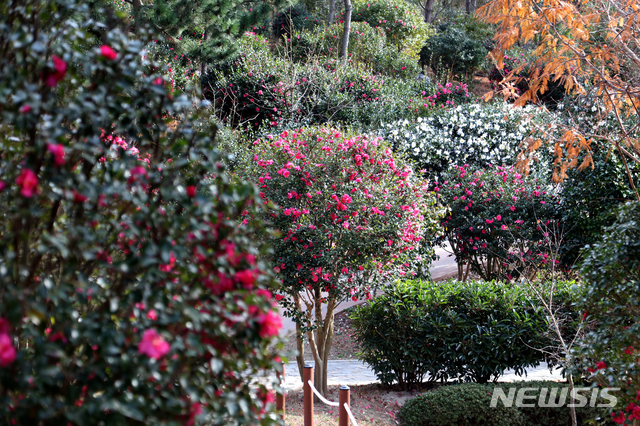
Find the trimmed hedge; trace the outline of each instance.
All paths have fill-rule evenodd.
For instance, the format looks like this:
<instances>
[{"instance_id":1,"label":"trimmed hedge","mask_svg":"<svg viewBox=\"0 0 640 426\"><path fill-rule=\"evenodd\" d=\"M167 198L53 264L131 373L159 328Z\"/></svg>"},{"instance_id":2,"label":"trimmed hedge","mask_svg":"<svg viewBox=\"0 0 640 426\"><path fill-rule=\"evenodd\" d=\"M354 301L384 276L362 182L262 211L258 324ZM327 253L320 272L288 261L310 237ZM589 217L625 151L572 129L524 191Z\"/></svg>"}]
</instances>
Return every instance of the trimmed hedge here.
<instances>
[{"instance_id":1,"label":"trimmed hedge","mask_svg":"<svg viewBox=\"0 0 640 426\"><path fill-rule=\"evenodd\" d=\"M450 281L438 283L417 281L397 282L381 296L354 311L352 317L357 339L363 349L359 358L371 365L380 381L385 384L397 383L404 388L421 382L428 376L429 381L455 379L467 381L486 382L501 375L507 369L513 368L520 375L526 367L537 366L544 358L543 353L533 348L541 348L550 344L545 313L528 288L492 282L463 282ZM576 317L571 308L571 295L568 284L560 284L553 300L569 320Z\"/></svg>"},{"instance_id":2,"label":"trimmed hedge","mask_svg":"<svg viewBox=\"0 0 640 426\"><path fill-rule=\"evenodd\" d=\"M480 426L522 426L526 425L547 426L558 426L571 425L570 409L565 405L561 407L539 407L536 402L534 407L505 407L501 400L494 409L489 407L495 387L501 387L506 395L511 388L516 388L516 395L520 388L558 388L557 395L561 395L563 388L568 388L567 384L550 381L524 381L526 382L490 384L460 384L443 386L409 400L400 410L398 414L402 426L447 426L451 425ZM607 416L607 409L590 407L587 403L586 407L576 407L578 425L596 424L612 426L613 422ZM538 400L540 391L527 391L527 397L532 396L531 403ZM568 389L566 403L569 403ZM606 401L599 399L598 404ZM551 397L547 396L546 401Z\"/></svg>"}]
</instances>

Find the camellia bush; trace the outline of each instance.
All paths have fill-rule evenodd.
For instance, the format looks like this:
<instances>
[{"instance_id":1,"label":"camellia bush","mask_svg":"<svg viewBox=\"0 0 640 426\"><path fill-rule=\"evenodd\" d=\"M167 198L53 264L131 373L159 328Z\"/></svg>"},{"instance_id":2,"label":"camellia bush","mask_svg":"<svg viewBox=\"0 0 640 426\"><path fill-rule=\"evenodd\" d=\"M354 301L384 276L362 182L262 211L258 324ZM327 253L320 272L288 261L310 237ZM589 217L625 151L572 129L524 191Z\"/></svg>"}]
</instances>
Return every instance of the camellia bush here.
<instances>
[{"instance_id":1,"label":"camellia bush","mask_svg":"<svg viewBox=\"0 0 640 426\"><path fill-rule=\"evenodd\" d=\"M229 183L218 153L212 147L215 130L199 120L191 98L173 95L166 79L142 58L143 41L129 39L119 28L120 22L112 15L108 25L92 22L85 7L68 0L26 2L3 2L0 35L0 114L0 328L0 423L8 425L114 425L275 424L274 395L263 385L251 384L250 375L279 366L278 355L269 350L281 325L269 288L275 282L260 260L267 251L245 235L260 225L256 220L241 225L243 211L256 212L263 206L254 185ZM179 124L169 127L164 122L176 119Z\"/></svg>"},{"instance_id":2,"label":"camellia bush","mask_svg":"<svg viewBox=\"0 0 640 426\"><path fill-rule=\"evenodd\" d=\"M502 164L511 165L515 164L522 149L521 144L534 129L535 120L543 119L533 107L515 109L504 103L484 104L471 103L456 106L452 108L437 109L434 114L419 118L414 122L404 120L388 123L380 132L381 136L392 143L395 151L403 153L415 163L418 169L423 169L429 179L439 179L450 166L468 164L475 168L481 168L491 164ZM545 169L544 163L530 162L532 168ZM537 155L541 160L549 157L538 151Z\"/></svg>"},{"instance_id":3,"label":"camellia bush","mask_svg":"<svg viewBox=\"0 0 640 426\"><path fill-rule=\"evenodd\" d=\"M433 183L433 189L437 194L439 202L448 207L449 213L441 219L442 237L450 242L458 264L458 278L463 280L462 265L469 265L472 271L484 279L512 279L521 276L534 277L540 269L545 269L552 262L558 262L550 253L549 241L555 240L548 234L557 231L556 207L559 200L547 182L541 181L532 176L525 177L512 168L497 166L476 170L466 166L453 166L443 181Z\"/></svg>"},{"instance_id":4,"label":"camellia bush","mask_svg":"<svg viewBox=\"0 0 640 426\"><path fill-rule=\"evenodd\" d=\"M256 141L253 152L254 178L260 189L263 200L277 204L281 209L266 214L265 220L281 234L270 239L274 247L274 269L283 283L279 299L288 314L296 320L298 333L298 348L302 353L302 333L307 334L314 359L317 388L327 392L327 361L333 334L333 318L336 306L346 299L369 299L374 289L397 276L410 276L427 261L432 252L429 243L435 231L437 215L434 197L428 194L427 184L404 162L394 159L390 147L379 138L348 134L326 128L308 128L295 131L288 131ZM301 353L298 358L300 365L305 355ZM323 317L322 308L325 303L327 312Z\"/></svg>"}]
</instances>

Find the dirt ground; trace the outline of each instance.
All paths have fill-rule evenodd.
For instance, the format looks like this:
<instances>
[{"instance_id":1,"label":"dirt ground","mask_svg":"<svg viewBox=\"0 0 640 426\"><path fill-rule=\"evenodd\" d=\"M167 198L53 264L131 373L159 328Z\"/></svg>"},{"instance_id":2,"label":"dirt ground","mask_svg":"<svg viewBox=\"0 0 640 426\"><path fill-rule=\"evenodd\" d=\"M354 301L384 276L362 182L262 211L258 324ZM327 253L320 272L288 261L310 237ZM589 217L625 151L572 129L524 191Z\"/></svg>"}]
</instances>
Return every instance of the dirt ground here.
<instances>
[{"instance_id":1,"label":"dirt ground","mask_svg":"<svg viewBox=\"0 0 640 426\"><path fill-rule=\"evenodd\" d=\"M351 410L359 426L398 426L397 413L405 401L428 390L427 385L423 390L408 392L400 392L378 384L351 386ZM288 426L303 426L303 390L298 390L287 394L285 401L286 414L285 421ZM314 421L316 426L336 426L338 422L338 409L321 403L315 403L314 408ZM338 386L330 386L328 397L329 401L338 401L339 396Z\"/></svg>"}]
</instances>

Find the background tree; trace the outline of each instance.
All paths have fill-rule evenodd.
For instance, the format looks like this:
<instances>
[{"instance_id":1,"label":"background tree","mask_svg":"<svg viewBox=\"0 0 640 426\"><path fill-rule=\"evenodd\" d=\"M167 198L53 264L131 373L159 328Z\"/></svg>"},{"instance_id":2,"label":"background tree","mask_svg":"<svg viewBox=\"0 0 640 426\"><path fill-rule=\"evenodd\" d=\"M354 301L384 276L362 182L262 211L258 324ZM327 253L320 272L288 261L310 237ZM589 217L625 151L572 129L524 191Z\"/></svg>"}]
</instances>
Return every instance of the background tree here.
<instances>
[{"instance_id":1,"label":"background tree","mask_svg":"<svg viewBox=\"0 0 640 426\"><path fill-rule=\"evenodd\" d=\"M199 120L193 98L172 93L156 65L142 59L143 44L113 26L91 21L87 8L68 0L51 1L27 0L23 2L0 1L0 115L0 353L0 423L52 425L213 424L276 424L272 396L264 385L252 384L246 377L281 365L267 345L274 344L280 323L269 287L275 283L259 258L267 255L265 246L250 241L246 235L261 224L255 221L239 226L242 211L253 212L262 205L252 184L230 184L218 153L212 147L216 129ZM95 45L95 34L101 34L103 45ZM166 126L171 119L177 119L177 126Z\"/></svg>"},{"instance_id":2,"label":"background tree","mask_svg":"<svg viewBox=\"0 0 640 426\"><path fill-rule=\"evenodd\" d=\"M162 42L170 44L174 53L183 54L196 61L203 66L219 62L236 54L236 39L251 29L275 11L287 4L287 0L260 0L256 1L238 0L125 0L131 20L130 31L135 34L146 24L157 32ZM105 8L105 0L92 0L91 5L95 8Z\"/></svg>"},{"instance_id":3,"label":"background tree","mask_svg":"<svg viewBox=\"0 0 640 426\"><path fill-rule=\"evenodd\" d=\"M531 101L536 101L539 95L547 91L551 82L560 81L569 93L592 96L602 102L601 116L613 115L618 125L618 131L614 133L581 130L576 126L567 126L558 138L553 141L556 158L554 180L559 181L567 177L567 170L578 165L577 155L583 150L589 151L591 140L602 140L620 155L628 175L630 185L640 200L637 188L628 166L629 161L640 164L640 144L637 139L640 122L640 53L638 43L640 36L640 11L636 0L608 0L598 1L582 0L575 2L552 0L541 3L533 0L493 0L478 10L479 15L485 20L498 26L495 38L496 47L492 54L500 68L506 51L518 42L533 43L536 71L529 74L529 89L517 98L516 105L523 105ZM514 86L519 78L517 70L505 78L506 85L502 91L506 98L514 95ZM531 151L539 148L543 141L531 139L527 149ZM591 155L585 155L579 167L584 168L592 164ZM625 119L632 118L630 125Z\"/></svg>"}]
</instances>

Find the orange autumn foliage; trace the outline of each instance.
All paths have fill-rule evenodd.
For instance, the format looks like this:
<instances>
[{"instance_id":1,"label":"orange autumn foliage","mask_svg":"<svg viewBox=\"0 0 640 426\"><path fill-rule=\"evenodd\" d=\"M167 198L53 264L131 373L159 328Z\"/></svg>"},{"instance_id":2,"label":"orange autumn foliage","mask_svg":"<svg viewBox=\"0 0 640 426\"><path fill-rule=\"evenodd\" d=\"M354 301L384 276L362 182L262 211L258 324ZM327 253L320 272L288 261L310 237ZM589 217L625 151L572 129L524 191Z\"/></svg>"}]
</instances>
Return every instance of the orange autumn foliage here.
<instances>
[{"instance_id":1,"label":"orange autumn foliage","mask_svg":"<svg viewBox=\"0 0 640 426\"><path fill-rule=\"evenodd\" d=\"M546 92L550 82L561 82L569 94L598 96L604 106L601 113L605 115L614 114L620 132L614 136L607 134L587 133L576 128L567 128L562 136L552 141L556 155L554 180L560 181L567 177L567 169L578 166L577 156L582 150L588 151L578 168L592 166L589 146L593 140L607 141L613 150L618 152L626 165L629 160L640 164L639 124L640 120L640 3L636 0L576 0L572 1L556 0L492 0L476 12L479 17L489 23L497 25L495 50L490 54L501 69L505 52L517 43L529 43L534 45L536 61L533 72L528 79L529 90L521 94L514 104L523 105L530 101L537 102L538 95ZM519 72L512 72L502 83L501 93L506 97L513 96ZM540 140L531 140L526 150L534 150L541 146ZM631 187L638 192L629 173ZM631 120L634 125L628 125L630 115L636 120ZM485 99L489 99L496 93L490 93Z\"/></svg>"}]
</instances>

